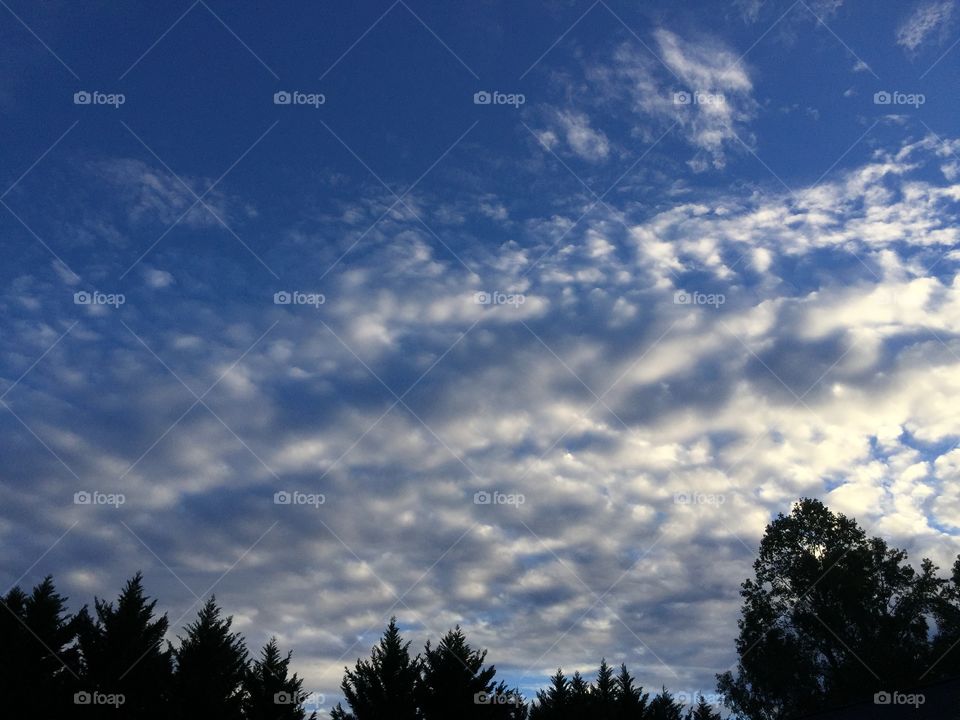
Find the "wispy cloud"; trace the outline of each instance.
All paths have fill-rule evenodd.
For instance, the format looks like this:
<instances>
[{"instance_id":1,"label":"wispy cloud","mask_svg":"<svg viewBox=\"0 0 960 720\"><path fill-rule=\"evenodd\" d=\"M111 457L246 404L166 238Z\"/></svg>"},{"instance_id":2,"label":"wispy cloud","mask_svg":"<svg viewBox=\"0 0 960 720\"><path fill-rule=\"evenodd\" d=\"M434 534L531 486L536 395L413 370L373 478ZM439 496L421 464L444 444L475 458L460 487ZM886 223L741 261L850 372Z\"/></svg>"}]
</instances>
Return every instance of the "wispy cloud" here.
<instances>
[{"instance_id":1,"label":"wispy cloud","mask_svg":"<svg viewBox=\"0 0 960 720\"><path fill-rule=\"evenodd\" d=\"M898 28L896 34L897 44L913 53L935 35L941 40L952 21L956 5L955 0L935 0L920 4Z\"/></svg>"},{"instance_id":2,"label":"wispy cloud","mask_svg":"<svg viewBox=\"0 0 960 720\"><path fill-rule=\"evenodd\" d=\"M648 126L652 119L663 129L675 123L684 137L698 152L691 162L697 170L725 167L727 152L752 140L748 124L755 114L757 105L752 96L753 85L745 65L734 52L714 38L687 39L664 28L655 32L656 45L662 64L634 44L625 43L617 48L609 62L595 65L589 71L591 79L600 84L613 103L626 98L638 115L636 128L647 137L656 134Z\"/></svg>"}]
</instances>

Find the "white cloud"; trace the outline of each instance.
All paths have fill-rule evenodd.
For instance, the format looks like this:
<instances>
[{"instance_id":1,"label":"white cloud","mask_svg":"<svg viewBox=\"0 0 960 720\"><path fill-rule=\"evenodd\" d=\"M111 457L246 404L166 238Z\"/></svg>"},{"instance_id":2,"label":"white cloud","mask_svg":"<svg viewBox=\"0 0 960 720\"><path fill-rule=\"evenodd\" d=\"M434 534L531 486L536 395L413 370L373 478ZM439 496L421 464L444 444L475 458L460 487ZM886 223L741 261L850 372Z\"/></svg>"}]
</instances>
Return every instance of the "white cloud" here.
<instances>
[{"instance_id":1,"label":"white cloud","mask_svg":"<svg viewBox=\"0 0 960 720\"><path fill-rule=\"evenodd\" d=\"M896 34L897 44L911 52L915 51L931 37L938 30L941 34L950 24L955 8L955 0L936 0L920 4L898 28Z\"/></svg>"},{"instance_id":2,"label":"white cloud","mask_svg":"<svg viewBox=\"0 0 960 720\"><path fill-rule=\"evenodd\" d=\"M691 163L694 169L722 168L731 147L739 150L742 143L751 144L752 138L747 125L756 113L756 103L752 97L753 85L745 65L736 53L714 38L685 38L664 28L655 32L657 49L663 63L658 62L642 49L628 43L617 47L609 63L594 64L588 71L588 79L601 93L611 107L622 104L625 97L637 114L636 131L651 142L665 130L674 125L698 153ZM655 121L660 130L650 128L650 120Z\"/></svg>"},{"instance_id":3,"label":"white cloud","mask_svg":"<svg viewBox=\"0 0 960 720\"><path fill-rule=\"evenodd\" d=\"M80 477L120 486L127 495L125 520L193 589L205 589L241 556L216 590L224 607L239 614L252 645L274 632L292 643L309 687L335 695L343 664L366 652L391 611L399 614L418 643L460 621L503 672L534 668L539 683L552 666L594 662L604 653L630 663L650 686L700 686L734 660L730 639L739 604L735 583L747 575L764 523L803 494L820 496L913 551L946 565L958 549L955 457L930 450L955 443L960 378L960 280L956 258L939 257L956 246L960 187L937 172L955 145L928 138L874 157L797 195L729 190L633 213L629 200L583 219L559 212L516 224L518 240L463 251L476 276L428 241L408 214L387 217L359 256L322 283L328 301L321 309L273 305L270 294L220 257L216 305L172 293L168 303L142 304L124 320L198 394L226 375L203 399L224 424L195 400L161 364L112 319L85 317L5 399ZM39 555L76 519L75 546L106 560L92 567L65 548L48 559L70 598L113 595L130 568L145 567L151 592L175 618L194 600L117 521L71 503L78 482L25 430L13 423L0 438L3 453L19 457L0 487L0 508L36 523L35 547L21 548L16 523L0 525L7 560ZM3 319L3 332L21 340L6 359L16 379L76 318L70 305L51 302ZM293 287L311 288L327 264L296 246L273 258ZM52 270L47 277L25 276L4 291L2 302L64 295ZM284 488L325 494L321 508L275 506L272 494ZM526 495L522 507L474 505L480 488ZM481 306L472 299L477 290L525 293L522 306ZM723 307L674 303L678 288L726 294ZM177 287L209 270L190 253L177 257ZM616 591L577 624L595 598L580 583L602 593L638 560ZM723 496L723 505L674 503L675 492ZM671 667L641 655L613 612ZM242 553L276 521L253 553ZM413 586L401 607L393 594ZM678 637L676 623L699 631ZM533 265L564 232L568 237Z\"/></svg>"},{"instance_id":4,"label":"white cloud","mask_svg":"<svg viewBox=\"0 0 960 720\"><path fill-rule=\"evenodd\" d=\"M172 274L166 271L155 268L145 266L143 271L144 279L148 286L155 289L159 289L167 287L173 284L175 280Z\"/></svg>"},{"instance_id":5,"label":"white cloud","mask_svg":"<svg viewBox=\"0 0 960 720\"><path fill-rule=\"evenodd\" d=\"M604 132L593 127L586 113L570 110L552 110L550 120L554 128L541 131L537 134L539 141L550 151L557 147L561 137L565 140L566 148L581 159L594 163L601 162L607 158L610 152L610 143Z\"/></svg>"}]
</instances>

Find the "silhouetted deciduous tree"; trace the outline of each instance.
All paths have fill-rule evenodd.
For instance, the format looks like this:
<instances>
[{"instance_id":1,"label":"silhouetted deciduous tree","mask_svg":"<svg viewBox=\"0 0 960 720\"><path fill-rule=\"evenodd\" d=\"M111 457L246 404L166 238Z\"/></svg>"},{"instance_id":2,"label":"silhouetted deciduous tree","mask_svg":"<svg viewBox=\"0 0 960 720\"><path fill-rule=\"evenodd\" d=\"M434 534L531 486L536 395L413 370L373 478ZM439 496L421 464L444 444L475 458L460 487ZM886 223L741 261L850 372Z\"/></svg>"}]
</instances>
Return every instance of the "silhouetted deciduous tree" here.
<instances>
[{"instance_id":1,"label":"silhouetted deciduous tree","mask_svg":"<svg viewBox=\"0 0 960 720\"><path fill-rule=\"evenodd\" d=\"M247 669L248 652L242 637L230 631L232 617L222 618L220 609L212 596L200 610L196 621L186 627L186 637L180 639L179 648L172 649L175 666L171 707L179 717L197 717L206 720L243 720L243 684Z\"/></svg>"},{"instance_id":2,"label":"silhouetted deciduous tree","mask_svg":"<svg viewBox=\"0 0 960 720\"><path fill-rule=\"evenodd\" d=\"M879 690L916 685L931 663L927 617L941 595L942 581L935 577L935 567L925 559L918 574L908 565L905 551L889 548L881 538L869 538L853 519L831 512L819 500L805 499L796 504L789 516L780 515L766 529L754 567L755 577L743 582L741 593L744 599L737 648L739 659L737 672L719 675L719 688L732 708L751 720L774 720L866 698Z\"/></svg>"},{"instance_id":3,"label":"silhouetted deciduous tree","mask_svg":"<svg viewBox=\"0 0 960 720\"><path fill-rule=\"evenodd\" d=\"M930 667L928 679L946 678L960 676L960 556L953 565L950 579L942 583L940 594L935 604L934 615L937 628L937 633L933 641L932 656L933 660Z\"/></svg>"}]
</instances>

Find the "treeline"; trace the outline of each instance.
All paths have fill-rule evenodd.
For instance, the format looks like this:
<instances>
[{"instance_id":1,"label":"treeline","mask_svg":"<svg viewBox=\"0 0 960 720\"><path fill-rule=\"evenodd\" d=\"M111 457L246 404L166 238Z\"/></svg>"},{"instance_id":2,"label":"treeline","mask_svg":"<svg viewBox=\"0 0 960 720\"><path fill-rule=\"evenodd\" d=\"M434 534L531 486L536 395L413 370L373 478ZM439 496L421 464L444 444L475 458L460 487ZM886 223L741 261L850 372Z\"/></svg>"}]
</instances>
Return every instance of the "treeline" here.
<instances>
[{"instance_id":1,"label":"treeline","mask_svg":"<svg viewBox=\"0 0 960 720\"><path fill-rule=\"evenodd\" d=\"M85 606L72 617L49 576L28 594L16 587L0 600L7 610L0 615L0 692L10 717L166 720L201 717L205 720L305 720L308 711L325 704L324 696L304 691L302 679L290 671L291 653L282 654L275 639L271 639L254 659L250 657L243 637L232 630L232 621L210 597L174 645L165 640L169 625L166 615L156 615L156 602L145 595L140 573L128 581L115 603L95 599L93 613ZM359 659L353 668L346 668L341 688L348 708L329 708L332 720L569 720L588 718L615 720L719 720L704 700L686 711L665 688L651 699L622 664L617 674L602 660L595 682L588 682L578 672L568 679L560 669L531 705L519 690L496 680L496 667L486 663L486 651L472 648L459 625L445 634L435 647L428 640L422 652L412 656L393 617L368 659Z\"/></svg>"},{"instance_id":2,"label":"treeline","mask_svg":"<svg viewBox=\"0 0 960 720\"><path fill-rule=\"evenodd\" d=\"M304 720L302 680L289 672L291 653L282 654L275 639L271 639L254 659L249 657L243 638L231 630L232 618L224 618L213 597L208 600L175 646L163 640L169 627L167 616L155 616L156 601L145 597L140 573L126 583L116 603L95 599L93 615L86 606L73 617L66 612L66 598L58 594L50 576L26 594L17 586L0 599L6 610L0 612L0 690L4 717L49 719L66 718L165 720L197 717L207 720Z\"/></svg>"},{"instance_id":3,"label":"treeline","mask_svg":"<svg viewBox=\"0 0 960 720\"><path fill-rule=\"evenodd\" d=\"M911 690L910 697L922 697L924 685L960 677L960 556L947 578L926 558L916 570L907 562L907 553L865 533L854 520L832 512L817 500L804 499L768 525L760 544L753 575L741 585L742 605L735 669L718 675L718 691L735 717L750 720L785 720ZM165 640L169 621L155 612L156 601L146 598L139 573L128 582L115 603L98 600L71 616L49 577L27 593L16 587L0 600L0 696L9 717L164 720L197 717L207 720L304 720L316 699L304 693L302 680L290 671L291 653L283 654L273 638L254 658L212 597L173 645ZM559 671L530 699L496 678L496 666L487 663L486 651L473 648L459 625L414 655L393 618L369 656L346 668L341 685L344 704L329 709L332 720L581 720L718 720L720 714L703 699L685 708L665 687L653 695L643 690L624 664L615 669L602 660L594 678Z\"/></svg>"},{"instance_id":4,"label":"treeline","mask_svg":"<svg viewBox=\"0 0 960 720\"><path fill-rule=\"evenodd\" d=\"M577 671L568 679L560 669L551 679L548 688L538 692L533 703L528 703L519 690L496 680L496 666L486 664L486 651L473 649L459 626L449 631L435 647L428 640L421 655L410 656L410 642L404 641L393 618L368 659L358 660L355 667L346 669L341 688L349 710L338 704L330 714L334 720L526 720L720 720L720 716L701 696L696 707L685 708L664 688L652 698L637 683L624 664L617 674L603 659L594 682L588 681Z\"/></svg>"}]
</instances>

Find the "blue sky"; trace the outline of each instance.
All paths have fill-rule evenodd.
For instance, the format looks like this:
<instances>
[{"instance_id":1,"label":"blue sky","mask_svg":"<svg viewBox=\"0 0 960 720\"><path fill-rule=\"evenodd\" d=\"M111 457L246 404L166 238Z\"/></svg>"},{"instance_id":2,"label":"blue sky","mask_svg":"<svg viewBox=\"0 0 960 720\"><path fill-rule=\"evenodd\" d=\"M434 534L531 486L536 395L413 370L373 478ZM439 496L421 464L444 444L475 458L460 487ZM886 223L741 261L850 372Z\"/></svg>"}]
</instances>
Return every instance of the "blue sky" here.
<instances>
[{"instance_id":1,"label":"blue sky","mask_svg":"<svg viewBox=\"0 0 960 720\"><path fill-rule=\"evenodd\" d=\"M954 0L875 4L840 0L692 2L281 3L269 11L214 1L86 7L5 0L0 6L2 239L0 559L5 584L31 584L50 572L75 604L110 595L138 568L178 631L211 588L253 645L276 633L312 689L335 698L342 668L366 652L393 613L417 645L460 622L510 681L531 690L556 668L591 670L602 656L630 665L648 686L712 691L714 674L732 665L738 594L765 523L802 495L817 496L919 556L947 565L960 549L956 396L960 389L958 251L960 10ZM324 503L276 504L278 491L323 497ZM517 501L477 505L480 490ZM77 492L102 493L90 504L74 502Z\"/></svg>"}]
</instances>

